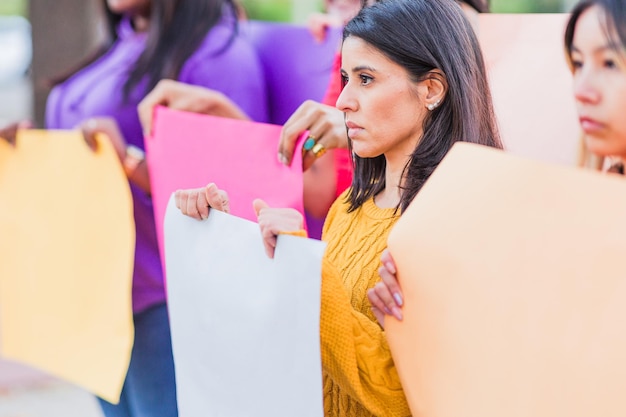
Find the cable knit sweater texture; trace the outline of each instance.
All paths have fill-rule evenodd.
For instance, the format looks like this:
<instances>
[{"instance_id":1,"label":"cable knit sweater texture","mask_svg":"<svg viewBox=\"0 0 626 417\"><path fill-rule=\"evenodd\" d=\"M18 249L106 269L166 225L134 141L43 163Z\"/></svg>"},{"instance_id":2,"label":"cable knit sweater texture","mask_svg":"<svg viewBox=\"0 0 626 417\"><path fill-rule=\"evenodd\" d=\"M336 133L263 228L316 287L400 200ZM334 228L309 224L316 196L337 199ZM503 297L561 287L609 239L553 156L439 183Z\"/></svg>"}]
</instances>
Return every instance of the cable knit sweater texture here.
<instances>
[{"instance_id":1,"label":"cable knit sweater texture","mask_svg":"<svg viewBox=\"0 0 626 417\"><path fill-rule=\"evenodd\" d=\"M372 198L351 214L345 201L346 192L338 198L330 210L324 227L323 240L328 242L322 269L322 299L320 329L321 333L322 364L324 375L324 407L326 417L367 417L372 416L385 417L410 416L410 411L383 331L376 321L367 298L367 290L373 287L379 279L380 256L387 244L387 236L399 217L395 210L378 208Z\"/></svg>"}]
</instances>

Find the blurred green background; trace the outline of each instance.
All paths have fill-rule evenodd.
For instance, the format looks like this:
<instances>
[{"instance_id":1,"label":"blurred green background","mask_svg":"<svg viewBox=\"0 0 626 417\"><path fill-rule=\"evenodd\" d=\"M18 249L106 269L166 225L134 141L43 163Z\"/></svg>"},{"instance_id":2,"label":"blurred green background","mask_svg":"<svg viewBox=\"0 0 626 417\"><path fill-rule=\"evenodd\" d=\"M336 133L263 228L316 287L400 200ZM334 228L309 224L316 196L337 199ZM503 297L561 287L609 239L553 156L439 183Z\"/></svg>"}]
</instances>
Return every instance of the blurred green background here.
<instances>
[{"instance_id":1,"label":"blurred green background","mask_svg":"<svg viewBox=\"0 0 626 417\"><path fill-rule=\"evenodd\" d=\"M26 0L0 0L0 15L20 15L25 16L26 14L27 3Z\"/></svg>"},{"instance_id":2,"label":"blurred green background","mask_svg":"<svg viewBox=\"0 0 626 417\"><path fill-rule=\"evenodd\" d=\"M321 10L323 0L240 0L246 9L250 18L264 20L303 22L311 11ZM491 0L491 8L494 13L544 13L569 11L576 0ZM27 0L0 0L0 15L27 15ZM50 0L52 8L54 0Z\"/></svg>"},{"instance_id":3,"label":"blurred green background","mask_svg":"<svg viewBox=\"0 0 626 417\"><path fill-rule=\"evenodd\" d=\"M296 21L303 21L310 12L321 9L323 2L320 0L241 0L251 18L263 20ZM490 3L492 12L497 13L546 13L565 12L569 11L575 2L575 0L491 0Z\"/></svg>"}]
</instances>

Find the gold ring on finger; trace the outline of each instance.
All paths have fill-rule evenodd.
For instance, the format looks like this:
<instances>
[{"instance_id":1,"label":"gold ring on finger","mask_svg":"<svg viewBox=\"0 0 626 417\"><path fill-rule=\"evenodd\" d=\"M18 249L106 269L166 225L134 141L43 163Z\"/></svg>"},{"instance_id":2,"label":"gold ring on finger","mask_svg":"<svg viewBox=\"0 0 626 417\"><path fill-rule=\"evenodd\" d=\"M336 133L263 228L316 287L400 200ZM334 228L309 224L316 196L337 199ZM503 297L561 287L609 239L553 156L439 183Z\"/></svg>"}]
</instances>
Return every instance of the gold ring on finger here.
<instances>
[{"instance_id":1,"label":"gold ring on finger","mask_svg":"<svg viewBox=\"0 0 626 417\"><path fill-rule=\"evenodd\" d=\"M327 150L326 149L322 143L318 142L316 142L314 146L311 148L311 152L313 153L316 158L318 158L325 154Z\"/></svg>"}]
</instances>

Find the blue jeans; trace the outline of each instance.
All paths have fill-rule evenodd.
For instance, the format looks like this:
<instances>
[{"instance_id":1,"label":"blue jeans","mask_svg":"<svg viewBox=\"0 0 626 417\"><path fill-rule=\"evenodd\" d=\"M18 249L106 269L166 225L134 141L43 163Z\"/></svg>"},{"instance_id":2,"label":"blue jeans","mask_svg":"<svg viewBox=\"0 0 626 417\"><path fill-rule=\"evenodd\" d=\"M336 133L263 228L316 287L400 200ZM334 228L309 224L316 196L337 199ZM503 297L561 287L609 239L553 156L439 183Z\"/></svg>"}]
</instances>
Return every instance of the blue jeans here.
<instances>
[{"instance_id":1,"label":"blue jeans","mask_svg":"<svg viewBox=\"0 0 626 417\"><path fill-rule=\"evenodd\" d=\"M114 405L102 399L98 399L106 417L177 417L176 389L168 312L165 304L159 304L134 316L135 338L128 372L124 383L119 405Z\"/></svg>"}]
</instances>

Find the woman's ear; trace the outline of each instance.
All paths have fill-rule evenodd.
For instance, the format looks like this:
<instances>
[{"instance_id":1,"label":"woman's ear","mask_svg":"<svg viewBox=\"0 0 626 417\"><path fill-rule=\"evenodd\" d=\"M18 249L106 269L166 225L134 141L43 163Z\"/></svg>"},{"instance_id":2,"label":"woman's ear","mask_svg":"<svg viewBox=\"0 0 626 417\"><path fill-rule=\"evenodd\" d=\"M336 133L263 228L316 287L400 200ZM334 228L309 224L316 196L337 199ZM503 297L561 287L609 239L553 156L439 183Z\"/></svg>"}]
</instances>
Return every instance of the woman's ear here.
<instances>
[{"instance_id":1,"label":"woman's ear","mask_svg":"<svg viewBox=\"0 0 626 417\"><path fill-rule=\"evenodd\" d=\"M428 110L432 111L439 106L444 99L446 95L448 87L447 79L441 70L435 69L430 71L422 83L427 89L426 95L424 99L424 102Z\"/></svg>"}]
</instances>

